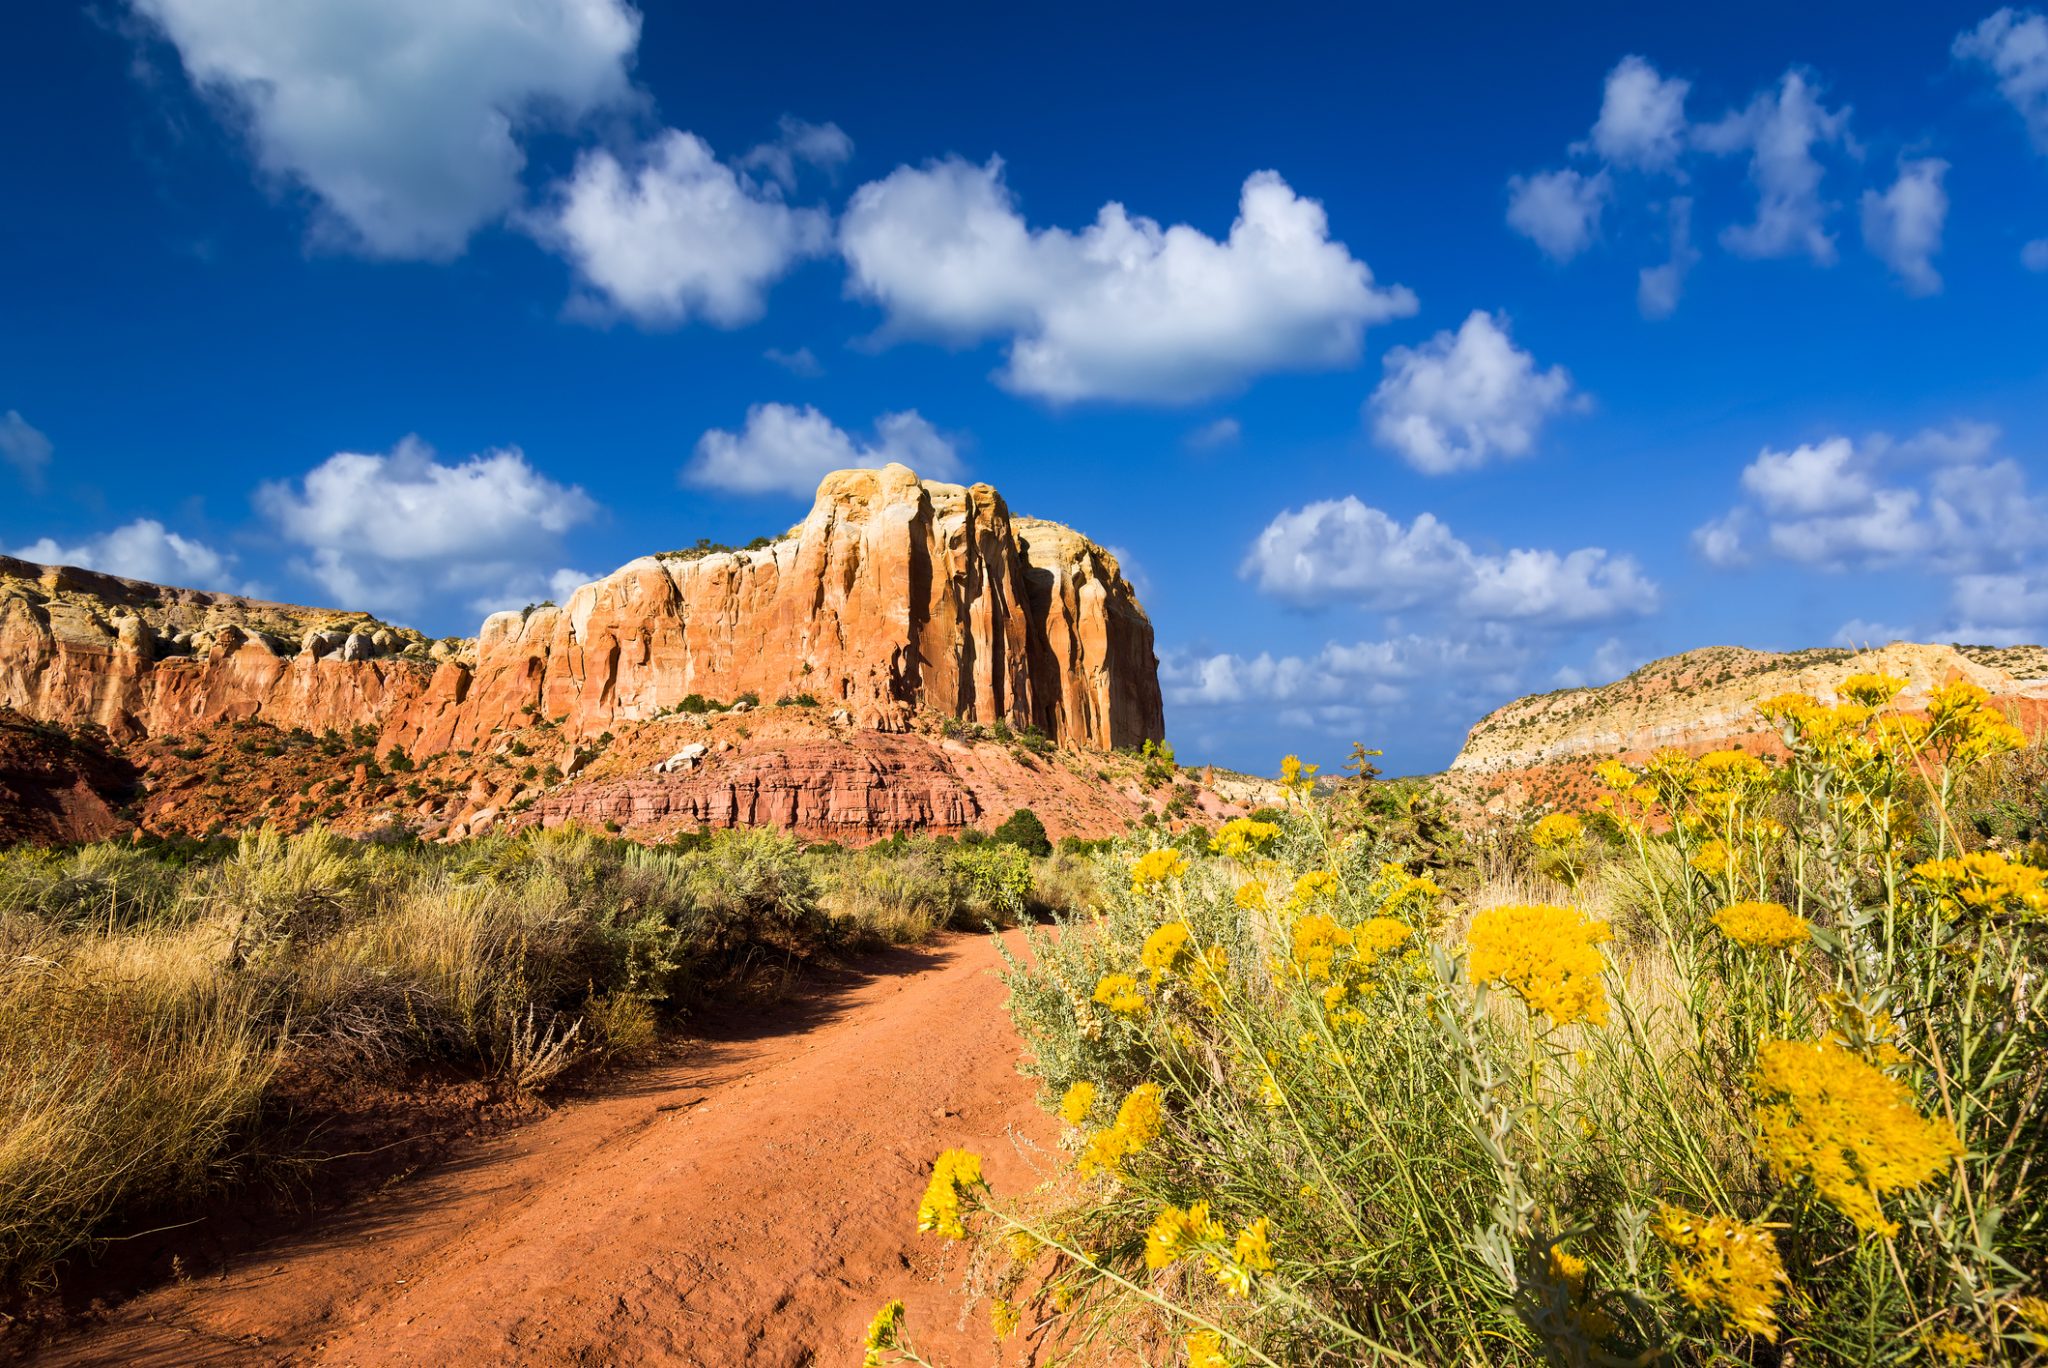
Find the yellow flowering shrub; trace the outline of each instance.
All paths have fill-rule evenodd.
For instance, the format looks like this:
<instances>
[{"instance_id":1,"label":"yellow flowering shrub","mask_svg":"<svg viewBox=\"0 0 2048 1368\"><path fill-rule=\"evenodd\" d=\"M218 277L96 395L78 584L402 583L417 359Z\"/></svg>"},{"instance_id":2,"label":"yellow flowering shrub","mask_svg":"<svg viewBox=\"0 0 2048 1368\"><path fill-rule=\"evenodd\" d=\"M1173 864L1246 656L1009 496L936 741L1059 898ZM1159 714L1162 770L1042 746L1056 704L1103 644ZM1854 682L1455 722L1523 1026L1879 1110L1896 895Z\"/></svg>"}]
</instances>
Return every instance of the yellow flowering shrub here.
<instances>
[{"instance_id":1,"label":"yellow flowering shrub","mask_svg":"<svg viewBox=\"0 0 2048 1368\"><path fill-rule=\"evenodd\" d=\"M1606 964L1597 947L1612 938L1606 922L1588 920L1575 909L1552 905L1507 905L1484 910L1474 918L1468 934L1468 974L1475 984L1504 986L1521 998L1532 1013L1549 1016L1556 1025L1583 1023L1598 1026L1607 1022L1608 1002L1602 980Z\"/></svg>"},{"instance_id":2,"label":"yellow flowering shrub","mask_svg":"<svg viewBox=\"0 0 2048 1368\"><path fill-rule=\"evenodd\" d=\"M1904 678L1877 673L1859 673L1847 677L1837 685L1837 693L1844 698L1871 708L1881 707L1891 702L1907 685L1908 681Z\"/></svg>"},{"instance_id":3,"label":"yellow flowering shrub","mask_svg":"<svg viewBox=\"0 0 2048 1368\"><path fill-rule=\"evenodd\" d=\"M1709 877L1719 877L1727 871L1731 857L1727 843L1716 836L1702 842L1687 859L1690 867Z\"/></svg>"},{"instance_id":4,"label":"yellow flowering shrub","mask_svg":"<svg viewBox=\"0 0 2048 1368\"><path fill-rule=\"evenodd\" d=\"M883 1354L899 1348L906 1305L900 1300L891 1300L884 1305L871 1320L863 1340L862 1368L882 1368L885 1362Z\"/></svg>"},{"instance_id":5,"label":"yellow flowering shrub","mask_svg":"<svg viewBox=\"0 0 2048 1368\"><path fill-rule=\"evenodd\" d=\"M1136 861L1132 869L1132 888L1134 893L1142 893L1148 889L1159 887L1175 882L1185 874L1188 866L1186 858L1180 851L1169 848L1151 850Z\"/></svg>"},{"instance_id":6,"label":"yellow flowering shrub","mask_svg":"<svg viewBox=\"0 0 2048 1368\"><path fill-rule=\"evenodd\" d=\"M1070 1311L1071 1343L1180 1345L1196 1367L1298 1368L1352 1362L1711 1365L1767 1361L1842 1368L1885 1360L2018 1362L2048 1347L2048 1306L2031 1274L2048 1263L2048 1094L2048 918L2042 917L2043 874L1979 816L1993 798L2028 818L2042 757L1997 758L2010 724L1988 700L1950 689L1925 720L1891 677L1846 680L1826 702L1798 694L1766 702L1785 750L1666 751L1594 767L1620 843L1552 821L1532 874L1518 819L1443 832L1416 794L1369 778L1326 800L1298 762L1278 833L1228 828L1161 884L1116 879L1092 916L1062 916L1056 934L1029 928L1005 978L1030 1071L1072 1126L1073 1169L1013 1205L977 1188L958 1202L983 1240L1023 1235L989 1294ZM1570 906L1525 902L1563 873ZM1104 981L1121 1014L1086 996Z\"/></svg>"},{"instance_id":7,"label":"yellow flowering shrub","mask_svg":"<svg viewBox=\"0 0 2048 1368\"><path fill-rule=\"evenodd\" d=\"M1104 1006L1118 1015L1134 1017L1141 1016L1146 1012L1148 1005L1136 978L1129 974L1113 973L1102 976L1096 983L1093 994L1093 1001Z\"/></svg>"},{"instance_id":8,"label":"yellow flowering shrub","mask_svg":"<svg viewBox=\"0 0 2048 1368\"><path fill-rule=\"evenodd\" d=\"M1732 904L1715 913L1710 920L1729 939L1743 945L1761 948L1788 949L1805 944L1810 940L1810 924L1780 903L1746 901Z\"/></svg>"},{"instance_id":9,"label":"yellow flowering shrub","mask_svg":"<svg viewBox=\"0 0 2048 1368\"><path fill-rule=\"evenodd\" d=\"M1957 857L1923 862L1913 867L1913 876L1935 896L1936 905L1945 916L1953 918L1968 914L1983 917L2048 917L2048 871L2013 861L1995 852L1974 852Z\"/></svg>"},{"instance_id":10,"label":"yellow flowering shrub","mask_svg":"<svg viewBox=\"0 0 2048 1368\"><path fill-rule=\"evenodd\" d=\"M1225 822L1211 842L1211 852L1242 863L1266 852L1280 836L1282 830L1276 824L1247 818L1236 818Z\"/></svg>"},{"instance_id":11,"label":"yellow flowering shrub","mask_svg":"<svg viewBox=\"0 0 2048 1368\"><path fill-rule=\"evenodd\" d=\"M1584 821L1576 814L1567 812L1550 813L1539 819L1530 830L1530 842L1536 849L1546 851L1561 850L1581 843L1584 838Z\"/></svg>"},{"instance_id":12,"label":"yellow flowering shrub","mask_svg":"<svg viewBox=\"0 0 2048 1368\"><path fill-rule=\"evenodd\" d=\"M1776 1309L1789 1280L1771 1231L1718 1215L1702 1215L1676 1206L1661 1206L1654 1223L1654 1232L1673 1255L1666 1272L1682 1298L1696 1310L1716 1313L1737 1329L1775 1343L1779 1332Z\"/></svg>"},{"instance_id":13,"label":"yellow flowering shrub","mask_svg":"<svg viewBox=\"0 0 2048 1368\"><path fill-rule=\"evenodd\" d=\"M1974 1339L1950 1327L1944 1327L1925 1336L1923 1343L1930 1358L1951 1368L1985 1362L1986 1356L1983 1346Z\"/></svg>"},{"instance_id":14,"label":"yellow flowering shrub","mask_svg":"<svg viewBox=\"0 0 2048 1368\"><path fill-rule=\"evenodd\" d=\"M1928 743L1943 750L1951 764L1964 767L1990 756L2017 749L2026 743L2022 731L1991 705L1989 694L1982 687L1957 679L1930 693L1927 705Z\"/></svg>"},{"instance_id":15,"label":"yellow flowering shrub","mask_svg":"<svg viewBox=\"0 0 2048 1368\"><path fill-rule=\"evenodd\" d=\"M1821 1196L1866 1233L1895 1234L1898 1225L1883 1215L1880 1198L1923 1186L1945 1172L1963 1152L1961 1142L1947 1121L1920 1115L1906 1086L1834 1041L1769 1040L1760 1047L1752 1087L1756 1100L1757 1150L1783 1181L1810 1180Z\"/></svg>"},{"instance_id":16,"label":"yellow flowering shrub","mask_svg":"<svg viewBox=\"0 0 2048 1368\"><path fill-rule=\"evenodd\" d=\"M974 1152L958 1149L948 1149L939 1156L917 1213L917 1229L923 1232L935 1232L953 1239L966 1239L960 1198L982 1184L981 1157Z\"/></svg>"},{"instance_id":17,"label":"yellow flowering shrub","mask_svg":"<svg viewBox=\"0 0 2048 1368\"><path fill-rule=\"evenodd\" d=\"M1202 1246L1224 1240L1227 1236L1226 1228L1211 1217L1208 1202L1196 1202L1186 1209L1170 1206L1163 1209L1148 1228L1144 1259L1148 1268L1165 1268L1199 1250Z\"/></svg>"},{"instance_id":18,"label":"yellow flowering shrub","mask_svg":"<svg viewBox=\"0 0 2048 1368\"><path fill-rule=\"evenodd\" d=\"M1132 1090L1121 1102L1114 1124L1089 1136L1076 1163L1077 1170L1084 1175L1113 1175L1119 1172L1123 1161L1141 1151L1158 1137L1164 1122L1161 1091L1155 1083L1145 1083Z\"/></svg>"},{"instance_id":19,"label":"yellow flowering shrub","mask_svg":"<svg viewBox=\"0 0 2048 1368\"><path fill-rule=\"evenodd\" d=\"M1328 981L1338 950L1351 946L1351 932L1325 913L1312 913L1298 919L1292 929L1292 958L1296 969L1306 979Z\"/></svg>"},{"instance_id":20,"label":"yellow flowering shrub","mask_svg":"<svg viewBox=\"0 0 2048 1368\"><path fill-rule=\"evenodd\" d=\"M1185 972L1195 955L1190 946L1191 928L1184 922L1173 922L1159 927L1147 937L1141 951L1141 962L1151 973L1152 984L1156 987L1169 975L1178 972Z\"/></svg>"},{"instance_id":21,"label":"yellow flowering shrub","mask_svg":"<svg viewBox=\"0 0 2048 1368\"><path fill-rule=\"evenodd\" d=\"M1313 870L1302 875L1294 882L1288 901L1288 911L1298 913L1321 901L1333 899L1341 892L1341 882L1337 874L1324 870Z\"/></svg>"}]
</instances>

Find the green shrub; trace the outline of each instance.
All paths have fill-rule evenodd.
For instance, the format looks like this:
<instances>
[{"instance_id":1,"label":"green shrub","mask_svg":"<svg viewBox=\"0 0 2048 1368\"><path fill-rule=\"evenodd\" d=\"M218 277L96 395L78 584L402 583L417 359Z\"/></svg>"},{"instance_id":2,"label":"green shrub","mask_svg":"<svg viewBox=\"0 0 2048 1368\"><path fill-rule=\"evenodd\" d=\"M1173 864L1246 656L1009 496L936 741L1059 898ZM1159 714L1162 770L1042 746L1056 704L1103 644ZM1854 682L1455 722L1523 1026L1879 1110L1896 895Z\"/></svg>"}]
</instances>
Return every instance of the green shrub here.
<instances>
[{"instance_id":1,"label":"green shrub","mask_svg":"<svg viewBox=\"0 0 2048 1368\"><path fill-rule=\"evenodd\" d=\"M961 881L967 914L1000 926L1011 924L1023 917L1032 889L1031 858L1015 845L992 841L956 847L948 856L948 867Z\"/></svg>"},{"instance_id":2,"label":"green shrub","mask_svg":"<svg viewBox=\"0 0 2048 1368\"><path fill-rule=\"evenodd\" d=\"M991 833L992 840L1013 845L1031 855L1043 856L1052 854L1052 846L1042 822L1029 808L1017 810Z\"/></svg>"}]
</instances>

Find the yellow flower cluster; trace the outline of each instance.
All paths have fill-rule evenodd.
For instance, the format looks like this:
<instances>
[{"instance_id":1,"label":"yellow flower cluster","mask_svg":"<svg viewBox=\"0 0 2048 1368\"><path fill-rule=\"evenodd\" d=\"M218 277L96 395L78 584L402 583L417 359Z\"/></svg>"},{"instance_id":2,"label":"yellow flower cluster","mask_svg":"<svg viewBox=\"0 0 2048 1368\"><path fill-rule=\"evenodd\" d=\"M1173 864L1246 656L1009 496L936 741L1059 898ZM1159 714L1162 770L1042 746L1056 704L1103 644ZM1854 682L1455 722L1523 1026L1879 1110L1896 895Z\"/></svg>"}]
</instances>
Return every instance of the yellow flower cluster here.
<instances>
[{"instance_id":1,"label":"yellow flower cluster","mask_svg":"<svg viewBox=\"0 0 2048 1368\"><path fill-rule=\"evenodd\" d=\"M1644 781L1643 774L1616 760L1606 760L1595 767L1595 775L1609 791L1598 796L1594 806L1609 814L1627 832L1643 834L1658 802L1657 789Z\"/></svg>"},{"instance_id":2,"label":"yellow flower cluster","mask_svg":"<svg viewBox=\"0 0 2048 1368\"><path fill-rule=\"evenodd\" d=\"M1785 693L1768 698L1757 704L1757 713L1787 729L1793 739L1823 752L1848 754L1860 758L1862 753L1855 748L1862 739L1861 734L1874 712L1870 706L1853 701L1830 706L1807 694Z\"/></svg>"},{"instance_id":3,"label":"yellow flower cluster","mask_svg":"<svg viewBox=\"0 0 2048 1368\"><path fill-rule=\"evenodd\" d=\"M1706 1216L1667 1204L1660 1209L1652 1230L1674 1255L1666 1271L1681 1296L1698 1311L1715 1311L1734 1327L1775 1343L1778 1331L1775 1307L1789 1281L1770 1230L1717 1215Z\"/></svg>"},{"instance_id":4,"label":"yellow flower cluster","mask_svg":"<svg viewBox=\"0 0 2048 1368\"><path fill-rule=\"evenodd\" d=\"M1967 765L1988 756L2021 748L2026 739L2020 729L1990 706L1989 695L1983 688L1958 679L1930 693L1927 710L1929 743L1944 748L1952 765Z\"/></svg>"},{"instance_id":5,"label":"yellow flower cluster","mask_svg":"<svg viewBox=\"0 0 2048 1368\"><path fill-rule=\"evenodd\" d=\"M1114 973L1103 976L1095 985L1093 1000L1120 1015L1135 1017L1143 1015L1148 1004L1135 977L1129 974Z\"/></svg>"},{"instance_id":6,"label":"yellow flower cluster","mask_svg":"<svg viewBox=\"0 0 2048 1368\"><path fill-rule=\"evenodd\" d=\"M1944 1328L1924 1336L1923 1343L1929 1357L1951 1368L1983 1362L1986 1356L1983 1346L1970 1337L1952 1328Z\"/></svg>"},{"instance_id":7,"label":"yellow flower cluster","mask_svg":"<svg viewBox=\"0 0 2048 1368\"><path fill-rule=\"evenodd\" d=\"M1297 919L1292 930L1292 957L1294 966L1304 979L1310 981L1326 981L1331 978L1337 952L1351 944L1351 932L1326 913L1312 913Z\"/></svg>"},{"instance_id":8,"label":"yellow flower cluster","mask_svg":"<svg viewBox=\"0 0 2048 1368\"><path fill-rule=\"evenodd\" d=\"M1233 895L1233 900L1236 906L1244 911L1263 911L1268 906L1264 883L1254 878L1238 886Z\"/></svg>"},{"instance_id":9,"label":"yellow flower cluster","mask_svg":"<svg viewBox=\"0 0 2048 1368\"><path fill-rule=\"evenodd\" d=\"M1151 850L1135 862L1132 872L1132 890L1134 894L1142 894L1149 888L1163 886L1179 879L1187 871L1188 865L1186 858L1180 851L1169 848Z\"/></svg>"},{"instance_id":10,"label":"yellow flower cluster","mask_svg":"<svg viewBox=\"0 0 2048 1368\"><path fill-rule=\"evenodd\" d=\"M1726 802L1745 800L1769 789L1774 781L1771 768L1753 754L1737 749L1722 749L1702 755L1694 762L1691 785L1710 806L1719 806Z\"/></svg>"},{"instance_id":11,"label":"yellow flower cluster","mask_svg":"<svg viewBox=\"0 0 2048 1368\"><path fill-rule=\"evenodd\" d=\"M1859 673L1843 679L1836 687L1836 692L1842 697L1871 708L1882 707L1892 701L1907 685L1907 679L1878 673Z\"/></svg>"},{"instance_id":12,"label":"yellow flower cluster","mask_svg":"<svg viewBox=\"0 0 2048 1368\"><path fill-rule=\"evenodd\" d=\"M905 1306L901 1300L891 1300L880 1309L870 1323L863 1338L862 1368L882 1368L884 1351L895 1351L899 1347Z\"/></svg>"},{"instance_id":13,"label":"yellow flower cluster","mask_svg":"<svg viewBox=\"0 0 2048 1368\"><path fill-rule=\"evenodd\" d=\"M1291 795L1306 798L1313 790L1319 766L1314 764L1305 764L1297 755L1289 754L1283 758L1279 783Z\"/></svg>"},{"instance_id":14,"label":"yellow flower cluster","mask_svg":"<svg viewBox=\"0 0 2048 1368\"><path fill-rule=\"evenodd\" d=\"M1549 1269L1551 1274L1565 1290L1571 1300L1570 1317L1582 1336L1593 1341L1603 1341L1617 1333L1618 1327L1610 1314L1587 1296L1586 1284L1590 1270L1586 1260L1553 1245L1549 1252Z\"/></svg>"},{"instance_id":15,"label":"yellow flower cluster","mask_svg":"<svg viewBox=\"0 0 2048 1368\"><path fill-rule=\"evenodd\" d=\"M1602 979L1605 963L1597 947L1613 938L1607 922L1586 920L1575 908L1541 904L1499 906L1476 915L1468 934L1468 972L1474 984L1503 985L1519 995L1532 1013L1548 1015L1558 1026L1581 1022L1601 1026L1607 1019L1608 1003Z\"/></svg>"},{"instance_id":16,"label":"yellow flower cluster","mask_svg":"<svg viewBox=\"0 0 2048 1368\"><path fill-rule=\"evenodd\" d=\"M974 1152L950 1148L940 1155L934 1166L932 1176L918 1208L917 1227L919 1231L936 1232L953 1239L966 1239L966 1233L962 1218L961 1196L982 1183L981 1158Z\"/></svg>"},{"instance_id":17,"label":"yellow flower cluster","mask_svg":"<svg viewBox=\"0 0 2048 1368\"><path fill-rule=\"evenodd\" d=\"M1147 1233L1146 1262L1149 1269L1162 1269L1180 1260L1201 1254L1206 1266L1229 1295L1247 1298L1260 1275L1273 1271L1269 1219L1261 1217L1239 1231L1233 1241L1224 1226L1212 1217L1207 1202L1197 1202L1185 1209L1167 1205L1155 1219Z\"/></svg>"},{"instance_id":18,"label":"yellow flower cluster","mask_svg":"<svg viewBox=\"0 0 2048 1368\"><path fill-rule=\"evenodd\" d=\"M1185 1209L1169 1205L1160 1212L1147 1231L1145 1259L1148 1269L1162 1269L1199 1250L1202 1246L1223 1241L1228 1237L1226 1228L1211 1217L1208 1202L1197 1202Z\"/></svg>"},{"instance_id":19,"label":"yellow flower cluster","mask_svg":"<svg viewBox=\"0 0 2048 1368\"><path fill-rule=\"evenodd\" d=\"M1185 1340L1189 1368L1231 1368L1230 1363L1223 1350L1220 1338L1214 1331L1202 1330L1188 1335Z\"/></svg>"},{"instance_id":20,"label":"yellow flower cluster","mask_svg":"<svg viewBox=\"0 0 2048 1368\"><path fill-rule=\"evenodd\" d=\"M1302 875L1295 881L1288 899L1288 912L1297 914L1320 900L1335 900L1341 889L1341 882L1335 873L1322 870L1314 870Z\"/></svg>"},{"instance_id":21,"label":"yellow flower cluster","mask_svg":"<svg viewBox=\"0 0 2048 1368\"><path fill-rule=\"evenodd\" d=\"M1584 838L1584 823L1578 815L1567 812L1550 813L1538 820L1531 829L1529 837L1531 843L1536 849L1546 851L1559 851L1578 845Z\"/></svg>"},{"instance_id":22,"label":"yellow flower cluster","mask_svg":"<svg viewBox=\"0 0 2048 1368\"><path fill-rule=\"evenodd\" d=\"M1757 1150L1784 1182L1810 1179L1818 1193L1864 1232L1889 1236L1898 1226L1883 1215L1878 1199L1892 1193L1918 1188L1942 1174L1964 1151L1950 1123L1918 1114L1908 1087L1833 1040L1805 1041L1767 1040L1760 1046L1752 1088L1757 1098Z\"/></svg>"},{"instance_id":23,"label":"yellow flower cluster","mask_svg":"<svg viewBox=\"0 0 2048 1368\"><path fill-rule=\"evenodd\" d=\"M1717 878L1726 872L1731 858L1729 848L1725 841L1717 837L1704 841L1687 860L1690 867L1711 878Z\"/></svg>"},{"instance_id":24,"label":"yellow flower cluster","mask_svg":"<svg viewBox=\"0 0 2048 1368\"><path fill-rule=\"evenodd\" d=\"M1151 973L1152 984L1156 987L1167 975L1184 970L1194 956L1189 944L1193 933L1186 922L1178 921L1158 927L1146 939L1141 950L1141 962Z\"/></svg>"},{"instance_id":25,"label":"yellow flower cluster","mask_svg":"<svg viewBox=\"0 0 2048 1368\"><path fill-rule=\"evenodd\" d=\"M1278 825L1249 818L1236 818L1224 823L1211 843L1211 851L1230 859L1241 862L1263 853L1278 839L1280 832Z\"/></svg>"},{"instance_id":26,"label":"yellow flower cluster","mask_svg":"<svg viewBox=\"0 0 2048 1368\"><path fill-rule=\"evenodd\" d=\"M1912 874L1936 896L1943 915L1952 918L1967 913L1993 918L2016 916L2034 919L2048 917L2048 871L2015 862L1993 852L1979 852L1948 859L1928 861L1913 867Z\"/></svg>"},{"instance_id":27,"label":"yellow flower cluster","mask_svg":"<svg viewBox=\"0 0 2048 1368\"><path fill-rule=\"evenodd\" d=\"M1260 1217L1236 1235L1228 1257L1215 1253L1206 1260L1208 1267L1229 1295L1247 1299L1258 1276L1272 1272L1274 1267L1270 1239L1270 1224L1268 1218Z\"/></svg>"},{"instance_id":28,"label":"yellow flower cluster","mask_svg":"<svg viewBox=\"0 0 2048 1368\"><path fill-rule=\"evenodd\" d=\"M990 1310L991 1328L996 1338L1001 1339L1009 1337L1018 1327L1021 1322L1021 1313L1014 1303L1005 1298L997 1298L992 1302Z\"/></svg>"},{"instance_id":29,"label":"yellow flower cluster","mask_svg":"<svg viewBox=\"0 0 2048 1368\"><path fill-rule=\"evenodd\" d=\"M1156 1139L1162 1129L1164 1120L1160 1089L1155 1083L1140 1084L1123 1099L1113 1125L1090 1136L1076 1162L1076 1167L1084 1176L1117 1173L1126 1158L1139 1152Z\"/></svg>"},{"instance_id":30,"label":"yellow flower cluster","mask_svg":"<svg viewBox=\"0 0 2048 1368\"><path fill-rule=\"evenodd\" d=\"M1380 896L1383 908L1391 912L1401 910L1405 904L1415 903L1424 920L1428 920L1426 906L1429 901L1442 896L1443 889L1426 875L1413 875L1397 864L1390 863L1383 865L1372 886Z\"/></svg>"},{"instance_id":31,"label":"yellow flower cluster","mask_svg":"<svg viewBox=\"0 0 2048 1368\"><path fill-rule=\"evenodd\" d=\"M1092 1110L1097 1089L1091 1081L1076 1081L1064 1092L1059 1107L1060 1116L1070 1124L1078 1126L1083 1124Z\"/></svg>"},{"instance_id":32,"label":"yellow flower cluster","mask_svg":"<svg viewBox=\"0 0 2048 1368\"><path fill-rule=\"evenodd\" d=\"M1788 949L1807 943L1810 938L1810 926L1807 920L1793 913L1784 905L1772 902L1743 901L1729 905L1712 915L1712 923L1730 939L1742 945L1759 948Z\"/></svg>"}]
</instances>

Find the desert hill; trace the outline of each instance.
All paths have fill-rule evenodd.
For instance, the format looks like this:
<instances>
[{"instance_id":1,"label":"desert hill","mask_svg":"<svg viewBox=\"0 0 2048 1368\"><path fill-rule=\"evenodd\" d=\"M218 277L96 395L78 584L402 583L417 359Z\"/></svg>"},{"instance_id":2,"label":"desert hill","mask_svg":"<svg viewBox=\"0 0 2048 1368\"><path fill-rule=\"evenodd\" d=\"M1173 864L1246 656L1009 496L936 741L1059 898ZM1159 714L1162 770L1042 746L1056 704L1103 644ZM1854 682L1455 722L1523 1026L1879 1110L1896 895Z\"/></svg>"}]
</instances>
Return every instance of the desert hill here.
<instances>
[{"instance_id":1,"label":"desert hill","mask_svg":"<svg viewBox=\"0 0 2048 1368\"><path fill-rule=\"evenodd\" d=\"M0 705L33 722L102 733L147 775L129 819L170 830L233 830L259 822L404 825L430 836L471 834L495 823L578 820L650 835L699 825L774 824L817 839L866 840L898 830L958 831L1033 805L1055 834L1107 832L1165 804L1125 751L1164 735L1152 626L1112 555L1070 527L1012 515L995 489L927 481L894 465L827 475L807 518L783 537L746 548L700 548L641 557L555 603L490 615L474 639L431 639L359 612L263 602L0 558Z\"/></svg>"},{"instance_id":2,"label":"desert hill","mask_svg":"<svg viewBox=\"0 0 2048 1368\"><path fill-rule=\"evenodd\" d=\"M1977 684L2021 714L2031 729L2048 717L2048 649L2029 645L2002 647L1898 643L1869 651L1825 648L1779 653L1724 646L1698 649L1646 664L1622 679L1603 686L1567 689L1522 698L1497 709L1475 724L1446 778L1463 795L1497 804L1554 803L1585 796L1591 767L1608 758L1640 759L1660 748L1673 747L1696 753L1728 745L1767 751L1778 744L1774 731L1755 713L1756 702L1785 692L1802 692L1831 700L1840 681L1854 674L1876 671L1908 680L1899 703L1910 709L1934 688L1958 678Z\"/></svg>"}]
</instances>

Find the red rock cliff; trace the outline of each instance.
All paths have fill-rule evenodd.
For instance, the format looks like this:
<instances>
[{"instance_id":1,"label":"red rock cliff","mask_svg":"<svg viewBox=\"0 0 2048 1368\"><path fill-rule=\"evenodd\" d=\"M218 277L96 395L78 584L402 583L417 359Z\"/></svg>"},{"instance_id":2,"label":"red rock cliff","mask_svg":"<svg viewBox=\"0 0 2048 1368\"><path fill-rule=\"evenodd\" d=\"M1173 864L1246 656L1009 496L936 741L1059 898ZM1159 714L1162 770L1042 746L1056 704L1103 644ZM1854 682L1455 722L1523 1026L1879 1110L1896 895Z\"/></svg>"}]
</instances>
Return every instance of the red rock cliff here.
<instances>
[{"instance_id":1,"label":"red rock cliff","mask_svg":"<svg viewBox=\"0 0 2048 1368\"><path fill-rule=\"evenodd\" d=\"M993 488L926 482L896 465L828 475L806 520L785 537L761 549L644 557L577 591L562 605L491 616L474 642L433 642L357 615L174 589L0 558L0 703L42 720L101 724L118 737L186 733L231 719L257 719L282 727L375 727L381 743L429 753L464 746L535 716L562 719L566 734L585 737L653 716L693 693L715 698L809 694L879 729L899 729L916 708L987 724L1035 725L1061 742L1109 749L1164 735L1151 626L1112 556L1068 527L1012 516Z\"/></svg>"}]
</instances>

